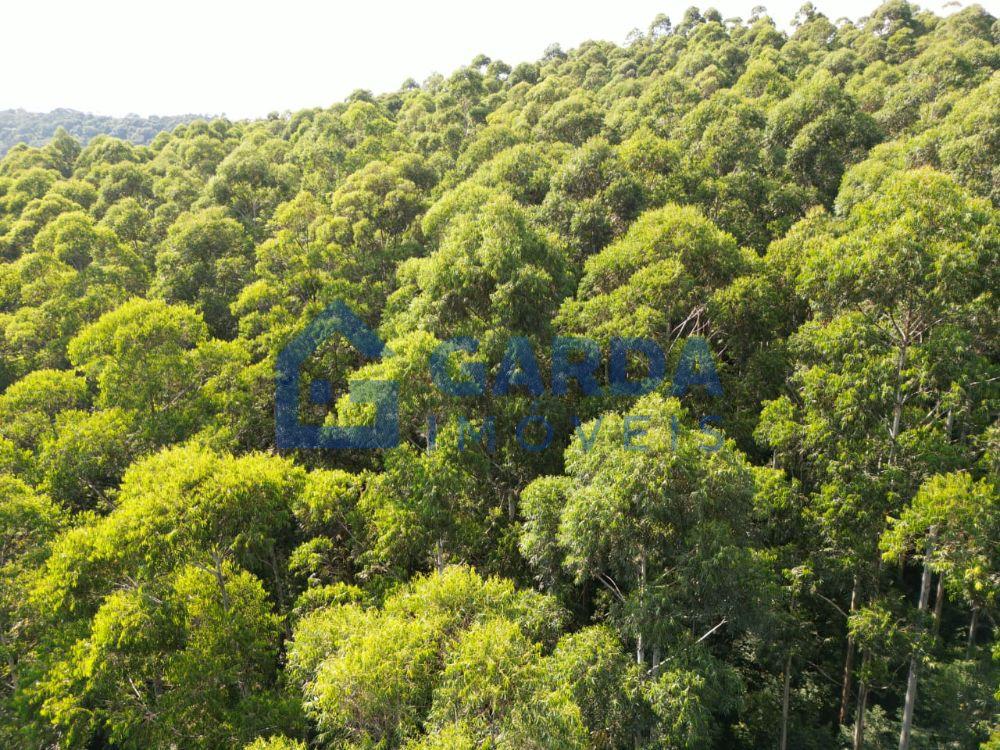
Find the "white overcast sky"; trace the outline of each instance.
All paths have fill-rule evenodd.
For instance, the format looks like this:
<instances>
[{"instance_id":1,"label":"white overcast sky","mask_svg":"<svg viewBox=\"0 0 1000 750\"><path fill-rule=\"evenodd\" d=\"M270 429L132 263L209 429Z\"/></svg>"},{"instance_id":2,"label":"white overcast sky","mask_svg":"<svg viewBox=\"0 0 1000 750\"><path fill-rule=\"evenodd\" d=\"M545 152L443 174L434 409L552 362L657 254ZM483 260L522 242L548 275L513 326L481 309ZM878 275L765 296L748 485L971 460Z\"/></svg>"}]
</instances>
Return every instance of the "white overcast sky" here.
<instances>
[{"instance_id":1,"label":"white overcast sky","mask_svg":"<svg viewBox=\"0 0 1000 750\"><path fill-rule=\"evenodd\" d=\"M632 27L646 28L657 12L666 12L676 24L692 1L668 2L661 0L533 0L401 2L378 0L285 0L265 2L254 0L58 0L1 0L0 17L0 108L23 108L32 112L67 107L100 114L224 114L235 118L263 116L269 112L332 104L359 87L379 92L396 89L408 76L420 81L433 72L449 73L481 52L512 64L537 59L548 44L558 41L566 50L589 38L622 42ZM786 27L804 0L718 0L697 5L717 7L724 17L749 15L753 5L764 5L780 26ZM879 0L813 0L832 19L867 15ZM954 11L941 0L923 4L938 13ZM979 0L996 16L1000 0Z\"/></svg>"}]
</instances>

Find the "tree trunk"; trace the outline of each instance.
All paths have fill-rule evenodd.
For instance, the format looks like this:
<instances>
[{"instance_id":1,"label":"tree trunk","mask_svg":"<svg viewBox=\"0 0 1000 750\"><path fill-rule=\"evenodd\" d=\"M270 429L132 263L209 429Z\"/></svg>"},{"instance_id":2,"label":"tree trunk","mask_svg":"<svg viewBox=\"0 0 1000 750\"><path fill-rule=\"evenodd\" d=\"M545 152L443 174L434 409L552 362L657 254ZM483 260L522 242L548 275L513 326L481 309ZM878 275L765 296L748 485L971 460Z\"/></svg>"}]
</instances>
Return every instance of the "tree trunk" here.
<instances>
[{"instance_id":1,"label":"tree trunk","mask_svg":"<svg viewBox=\"0 0 1000 750\"><path fill-rule=\"evenodd\" d=\"M444 546L443 542L439 537L435 544L435 567L438 574L443 573L445 565L444 564Z\"/></svg>"},{"instance_id":2,"label":"tree trunk","mask_svg":"<svg viewBox=\"0 0 1000 750\"><path fill-rule=\"evenodd\" d=\"M979 607L973 607L968 632L966 654L967 658L970 656L975 645L976 633L978 627Z\"/></svg>"},{"instance_id":3,"label":"tree trunk","mask_svg":"<svg viewBox=\"0 0 1000 750\"><path fill-rule=\"evenodd\" d=\"M647 565L646 554L644 550L640 550L639 559L639 578L640 610L644 601L647 572ZM645 646L643 636L643 625L640 621L638 628L636 657L637 661L640 665L645 663Z\"/></svg>"},{"instance_id":4,"label":"tree trunk","mask_svg":"<svg viewBox=\"0 0 1000 750\"><path fill-rule=\"evenodd\" d=\"M935 605L933 617L933 632L935 636L939 635L943 608L943 604L945 596L944 581L944 577L942 572L938 577L935 599Z\"/></svg>"},{"instance_id":5,"label":"tree trunk","mask_svg":"<svg viewBox=\"0 0 1000 750\"><path fill-rule=\"evenodd\" d=\"M891 440L889 458L889 466L894 465L897 451L898 440L902 426L902 413L904 402L902 390L902 373L907 364L908 351L910 332L910 316L908 311L907 316L905 331L901 331L902 337L899 346L895 369L895 382L892 423L890 433Z\"/></svg>"},{"instance_id":6,"label":"tree trunk","mask_svg":"<svg viewBox=\"0 0 1000 750\"><path fill-rule=\"evenodd\" d=\"M916 698L917 684L918 657L916 653L911 655L900 735L899 750L908 750L909 746ZM924 559L918 610L921 614L926 613L929 601L932 573L930 567L930 559L932 554L937 532L936 527L932 527L929 533Z\"/></svg>"},{"instance_id":7,"label":"tree trunk","mask_svg":"<svg viewBox=\"0 0 1000 750\"><path fill-rule=\"evenodd\" d=\"M7 653L8 668L10 676L10 687L13 692L17 692L19 684L18 675L17 663L15 655L15 651L8 637L8 633L4 632L0 637L0 643L2 643Z\"/></svg>"},{"instance_id":8,"label":"tree trunk","mask_svg":"<svg viewBox=\"0 0 1000 750\"><path fill-rule=\"evenodd\" d=\"M222 562L222 557L216 550L213 553L214 568L213 572L221 594L221 602L224 613L228 613L230 609L230 602L225 580Z\"/></svg>"},{"instance_id":9,"label":"tree trunk","mask_svg":"<svg viewBox=\"0 0 1000 750\"><path fill-rule=\"evenodd\" d=\"M640 667L640 675L644 673L645 655L645 645L643 635L643 623L639 622L637 629L636 660ZM640 601L641 603L645 587L647 567L645 550L640 548L639 559L639 581ZM645 738L641 730L637 729L635 734L634 741L635 750L639 750L645 743Z\"/></svg>"},{"instance_id":10,"label":"tree trunk","mask_svg":"<svg viewBox=\"0 0 1000 750\"><path fill-rule=\"evenodd\" d=\"M864 727L866 707L868 692L868 685L863 679L859 682L858 689L857 705L852 746L853 750L862 750L864 745ZM862 672L868 664L869 658L869 652L865 650L862 657Z\"/></svg>"},{"instance_id":11,"label":"tree trunk","mask_svg":"<svg viewBox=\"0 0 1000 750\"><path fill-rule=\"evenodd\" d=\"M846 722L848 707L850 699L852 674L855 655L855 645L853 637L847 636L847 652L845 658L843 674L840 709L838 719L838 725L842 725ZM855 576L853 584L849 611L852 615L856 611L859 587L859 578Z\"/></svg>"},{"instance_id":12,"label":"tree trunk","mask_svg":"<svg viewBox=\"0 0 1000 750\"><path fill-rule=\"evenodd\" d=\"M285 587L282 578L280 568L273 545L269 551L270 564L280 611L284 611L286 602L285 591Z\"/></svg>"},{"instance_id":13,"label":"tree trunk","mask_svg":"<svg viewBox=\"0 0 1000 750\"><path fill-rule=\"evenodd\" d=\"M788 728L788 724L790 704L790 689L792 658L790 651L786 659L784 672L782 702L782 718L779 750L787 750Z\"/></svg>"}]
</instances>

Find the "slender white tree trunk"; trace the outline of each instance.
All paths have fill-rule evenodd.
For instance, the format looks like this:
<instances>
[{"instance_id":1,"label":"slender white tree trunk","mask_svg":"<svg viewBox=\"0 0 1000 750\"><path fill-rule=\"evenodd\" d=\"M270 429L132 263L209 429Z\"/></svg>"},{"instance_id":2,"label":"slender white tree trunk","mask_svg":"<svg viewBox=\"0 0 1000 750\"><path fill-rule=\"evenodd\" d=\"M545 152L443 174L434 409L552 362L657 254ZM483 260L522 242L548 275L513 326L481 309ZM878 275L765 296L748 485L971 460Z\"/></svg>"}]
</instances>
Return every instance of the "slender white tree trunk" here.
<instances>
[{"instance_id":1,"label":"slender white tree trunk","mask_svg":"<svg viewBox=\"0 0 1000 750\"><path fill-rule=\"evenodd\" d=\"M855 652L855 645L853 637L848 634L847 641L847 650L844 664L841 697L841 704L839 713L838 724L842 725L846 722L851 690L851 684ZM853 614L856 610L859 590L859 578L855 576L852 589L849 613Z\"/></svg>"},{"instance_id":2,"label":"slender white tree trunk","mask_svg":"<svg viewBox=\"0 0 1000 750\"><path fill-rule=\"evenodd\" d=\"M864 729L867 699L868 695L868 686L864 679L860 679L858 687L858 695L853 740L852 746L853 750L862 750L864 746ZM862 657L862 663L861 668L863 674L867 666L870 656L868 651L864 650Z\"/></svg>"},{"instance_id":3,"label":"slender white tree trunk","mask_svg":"<svg viewBox=\"0 0 1000 750\"><path fill-rule=\"evenodd\" d=\"M940 629L943 610L943 604L945 596L944 581L944 575L939 573L935 598L935 603L933 619L933 631L936 637L940 633Z\"/></svg>"},{"instance_id":4,"label":"slender white tree trunk","mask_svg":"<svg viewBox=\"0 0 1000 750\"><path fill-rule=\"evenodd\" d=\"M916 653L911 655L899 744L899 750L908 750L910 741L916 697L917 685L918 657ZM936 539L937 529L932 527L929 534L924 560L918 609L921 614L926 613L928 608L932 576L930 561Z\"/></svg>"},{"instance_id":5,"label":"slender white tree trunk","mask_svg":"<svg viewBox=\"0 0 1000 750\"><path fill-rule=\"evenodd\" d=\"M978 607L973 607L968 631L967 642L967 657L971 655L972 650L975 644L976 634L978 625L979 609Z\"/></svg>"},{"instance_id":6,"label":"slender white tree trunk","mask_svg":"<svg viewBox=\"0 0 1000 750\"><path fill-rule=\"evenodd\" d=\"M443 542L439 537L435 544L435 567L438 574L443 573L445 565L444 564L444 546Z\"/></svg>"},{"instance_id":7,"label":"slender white tree trunk","mask_svg":"<svg viewBox=\"0 0 1000 750\"><path fill-rule=\"evenodd\" d=\"M787 750L788 730L788 724L790 708L790 689L792 658L790 651L786 659L784 672L782 702L782 718L779 750Z\"/></svg>"},{"instance_id":8,"label":"slender white tree trunk","mask_svg":"<svg viewBox=\"0 0 1000 750\"><path fill-rule=\"evenodd\" d=\"M640 604L644 604L647 573L647 563L645 550L640 550L639 559ZM638 628L636 657L638 665L644 664L645 660L645 645L643 635L643 625L641 622Z\"/></svg>"}]
</instances>

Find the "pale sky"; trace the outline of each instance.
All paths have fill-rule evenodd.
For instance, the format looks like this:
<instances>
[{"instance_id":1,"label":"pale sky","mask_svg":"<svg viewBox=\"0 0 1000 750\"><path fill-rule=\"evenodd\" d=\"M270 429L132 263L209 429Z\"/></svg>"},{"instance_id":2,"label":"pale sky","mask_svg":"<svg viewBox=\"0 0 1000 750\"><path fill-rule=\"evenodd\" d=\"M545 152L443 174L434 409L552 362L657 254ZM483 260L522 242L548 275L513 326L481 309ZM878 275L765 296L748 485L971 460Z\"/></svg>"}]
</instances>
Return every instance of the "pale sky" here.
<instances>
[{"instance_id":1,"label":"pale sky","mask_svg":"<svg viewBox=\"0 0 1000 750\"><path fill-rule=\"evenodd\" d=\"M164 3L132 0L2 0L0 10L0 107L45 111L61 106L99 114L224 114L234 118L263 116L270 112L331 105L359 87L378 92L394 90L408 77L421 81L434 71L447 74L479 53L513 64L538 58L549 43L559 42L566 50L589 38L622 42L633 27L645 29L658 12L665 12L676 24L692 1L672 2L661 0L538 0L391 2L380 0L318 1L302 0L168 0ZM724 17L747 17L754 5L763 4L779 25L786 28L803 0L718 0L698 7L716 6ZM814 0L814 4L831 18L864 16L876 7L879 0ZM956 10L935 0L925 6L942 14ZM1000 0L979 0L996 16Z\"/></svg>"}]
</instances>

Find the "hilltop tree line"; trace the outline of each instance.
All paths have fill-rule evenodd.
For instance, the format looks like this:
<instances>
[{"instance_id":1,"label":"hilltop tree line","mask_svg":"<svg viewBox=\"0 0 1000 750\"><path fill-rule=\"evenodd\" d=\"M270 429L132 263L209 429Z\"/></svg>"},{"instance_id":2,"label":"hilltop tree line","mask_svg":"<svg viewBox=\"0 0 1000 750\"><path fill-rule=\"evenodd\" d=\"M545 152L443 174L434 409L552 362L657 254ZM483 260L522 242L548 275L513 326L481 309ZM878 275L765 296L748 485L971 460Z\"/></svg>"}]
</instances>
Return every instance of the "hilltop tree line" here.
<instances>
[{"instance_id":1,"label":"hilltop tree line","mask_svg":"<svg viewBox=\"0 0 1000 750\"><path fill-rule=\"evenodd\" d=\"M0 157L20 142L33 147L43 146L62 133L66 133L86 145L97 135L107 135L141 145L147 145L159 132L171 130L181 124L197 119L197 115L141 117L137 115L128 115L119 118L85 113L70 109L61 108L45 113L28 112L22 109L0 110Z\"/></svg>"},{"instance_id":2,"label":"hilltop tree line","mask_svg":"<svg viewBox=\"0 0 1000 750\"><path fill-rule=\"evenodd\" d=\"M192 120L141 145L101 134L85 144L63 131L44 146L15 145L0 162L0 746L29 749L424 750L1000 748L1000 536L997 297L1000 286L1000 22L977 5L942 18L901 0L890 0L859 21L831 20L806 3L787 34L760 8L744 21L693 8L633 33L624 45L595 41L515 66L481 55L456 71L378 95L358 90L342 103L251 122ZM358 425L373 415L347 395L352 380L398 381L400 445L373 451L276 450L274 377L277 355L335 300L343 301L388 344L381 360L367 361L341 336L326 340L304 366L300 418L308 424ZM688 341L708 346L724 393L672 390L669 378L649 392L559 393L549 380L554 338L590 337L603 364L615 340L643 336L659 343L671 374ZM427 363L437 351L456 380L480 367L492 382L513 338L531 347L548 387L461 398L441 392ZM555 436L547 450L525 451L517 427L527 414L545 417ZM318 379L331 381L333 404L309 400Z\"/></svg>"}]
</instances>

